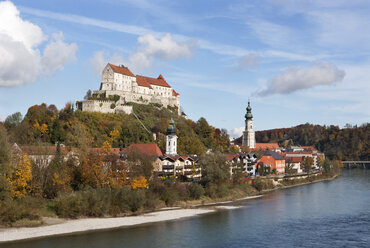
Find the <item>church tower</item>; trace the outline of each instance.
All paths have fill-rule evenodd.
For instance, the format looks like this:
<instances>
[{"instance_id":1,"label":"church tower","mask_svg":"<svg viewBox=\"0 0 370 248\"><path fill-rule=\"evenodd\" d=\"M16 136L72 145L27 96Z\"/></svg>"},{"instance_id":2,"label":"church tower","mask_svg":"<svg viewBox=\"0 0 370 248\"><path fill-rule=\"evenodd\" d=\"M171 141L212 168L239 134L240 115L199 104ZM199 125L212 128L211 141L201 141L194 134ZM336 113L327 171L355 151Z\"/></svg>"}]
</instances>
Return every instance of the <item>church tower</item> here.
<instances>
[{"instance_id":1,"label":"church tower","mask_svg":"<svg viewBox=\"0 0 370 248\"><path fill-rule=\"evenodd\" d=\"M166 155L177 155L177 142L176 129L174 126L174 121L171 117L171 119L169 123L169 127L167 128L166 145Z\"/></svg>"},{"instance_id":2,"label":"church tower","mask_svg":"<svg viewBox=\"0 0 370 248\"><path fill-rule=\"evenodd\" d=\"M250 101L248 101L248 107L246 108L247 112L245 116L246 120L245 121L245 130L243 133L242 145L244 146L248 146L250 148L255 148L256 141L255 140L255 133L253 129L253 122L252 120L253 116L251 112L252 109L250 105Z\"/></svg>"}]
</instances>

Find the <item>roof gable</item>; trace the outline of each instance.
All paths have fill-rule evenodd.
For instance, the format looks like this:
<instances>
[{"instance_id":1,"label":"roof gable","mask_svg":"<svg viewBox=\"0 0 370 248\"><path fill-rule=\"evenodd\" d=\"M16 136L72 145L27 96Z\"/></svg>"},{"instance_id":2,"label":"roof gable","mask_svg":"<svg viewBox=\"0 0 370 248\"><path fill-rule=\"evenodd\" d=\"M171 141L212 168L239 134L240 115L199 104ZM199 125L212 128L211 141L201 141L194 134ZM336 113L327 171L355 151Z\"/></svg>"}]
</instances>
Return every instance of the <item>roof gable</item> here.
<instances>
[{"instance_id":1,"label":"roof gable","mask_svg":"<svg viewBox=\"0 0 370 248\"><path fill-rule=\"evenodd\" d=\"M165 87L171 88L171 87L165 80L161 74L158 78L154 78L138 75L136 77L138 85L145 87L147 87L152 88L149 86L153 85Z\"/></svg>"},{"instance_id":2,"label":"roof gable","mask_svg":"<svg viewBox=\"0 0 370 248\"><path fill-rule=\"evenodd\" d=\"M129 67L119 66L118 66L111 64L108 63L108 64L112 69L115 73L117 73L133 77L135 77L135 75L127 68Z\"/></svg>"},{"instance_id":3,"label":"roof gable","mask_svg":"<svg viewBox=\"0 0 370 248\"><path fill-rule=\"evenodd\" d=\"M144 143L142 144L132 144L128 147L123 149L123 152L126 153L130 153L136 151L143 153L149 156L163 156L163 155L160 149L157 144L153 143Z\"/></svg>"},{"instance_id":4,"label":"roof gable","mask_svg":"<svg viewBox=\"0 0 370 248\"><path fill-rule=\"evenodd\" d=\"M278 144L276 143L256 143L255 146L254 150L279 150L280 148Z\"/></svg>"}]
</instances>

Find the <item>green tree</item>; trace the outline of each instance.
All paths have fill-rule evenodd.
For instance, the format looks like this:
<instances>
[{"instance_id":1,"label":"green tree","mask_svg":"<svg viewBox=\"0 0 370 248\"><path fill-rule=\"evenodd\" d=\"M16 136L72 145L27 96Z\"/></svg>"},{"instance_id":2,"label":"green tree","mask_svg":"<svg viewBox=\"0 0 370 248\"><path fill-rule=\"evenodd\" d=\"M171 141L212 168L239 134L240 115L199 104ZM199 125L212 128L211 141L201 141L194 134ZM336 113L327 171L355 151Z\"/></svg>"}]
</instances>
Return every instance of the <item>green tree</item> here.
<instances>
[{"instance_id":1,"label":"green tree","mask_svg":"<svg viewBox=\"0 0 370 248\"><path fill-rule=\"evenodd\" d=\"M19 112L17 112L11 115L6 118L4 124L8 131L13 129L20 125L21 122L23 118L21 113Z\"/></svg>"},{"instance_id":2,"label":"green tree","mask_svg":"<svg viewBox=\"0 0 370 248\"><path fill-rule=\"evenodd\" d=\"M50 198L54 198L61 192L70 191L71 189L70 185L71 179L69 168L64 164L63 157L60 151L59 143L58 142L57 150L55 156L46 169L45 174L45 179L43 187L43 192L45 197Z\"/></svg>"},{"instance_id":3,"label":"green tree","mask_svg":"<svg viewBox=\"0 0 370 248\"><path fill-rule=\"evenodd\" d=\"M186 137L180 137L178 140L178 152L179 154L196 155L200 156L200 155L204 154L206 150L203 144L198 138L194 137L190 137L184 136Z\"/></svg>"},{"instance_id":4,"label":"green tree","mask_svg":"<svg viewBox=\"0 0 370 248\"><path fill-rule=\"evenodd\" d=\"M74 122L70 130L67 134L66 141L66 145L78 148L82 154L83 156L87 153L89 148L90 148L93 141L93 140L90 134L87 130L86 126L83 123L75 121L77 122Z\"/></svg>"},{"instance_id":5,"label":"green tree","mask_svg":"<svg viewBox=\"0 0 370 248\"><path fill-rule=\"evenodd\" d=\"M234 185L235 184L241 184L244 177L243 171L244 165L242 161L238 162L233 165L233 173L232 177Z\"/></svg>"},{"instance_id":6,"label":"green tree","mask_svg":"<svg viewBox=\"0 0 370 248\"><path fill-rule=\"evenodd\" d=\"M128 161L129 167L128 169L130 178L137 178L141 176L144 176L148 181L152 175L153 169L153 165L154 159L148 155L144 154L137 150L132 150L128 155Z\"/></svg>"},{"instance_id":7,"label":"green tree","mask_svg":"<svg viewBox=\"0 0 370 248\"><path fill-rule=\"evenodd\" d=\"M323 168L325 173L329 173L331 169L331 165L329 160L327 159L325 159L322 165Z\"/></svg>"},{"instance_id":8,"label":"green tree","mask_svg":"<svg viewBox=\"0 0 370 248\"><path fill-rule=\"evenodd\" d=\"M201 167L202 171L202 176L203 176L202 180L205 184L209 183L222 184L229 180L230 178L230 165L231 164L227 163L227 159L226 156L220 153L210 153L204 155L200 157L199 163Z\"/></svg>"},{"instance_id":9,"label":"green tree","mask_svg":"<svg viewBox=\"0 0 370 248\"><path fill-rule=\"evenodd\" d=\"M1 124L0 127L0 201L2 201L10 197L10 184L8 180L7 179L9 176L11 172L11 167L10 165L12 156L12 152L11 147L8 142L8 140L7 133L5 129Z\"/></svg>"},{"instance_id":10,"label":"green tree","mask_svg":"<svg viewBox=\"0 0 370 248\"><path fill-rule=\"evenodd\" d=\"M305 172L310 173L311 169L312 169L313 163L314 162L312 157L307 157L309 156L305 157L303 161L303 165Z\"/></svg>"}]
</instances>

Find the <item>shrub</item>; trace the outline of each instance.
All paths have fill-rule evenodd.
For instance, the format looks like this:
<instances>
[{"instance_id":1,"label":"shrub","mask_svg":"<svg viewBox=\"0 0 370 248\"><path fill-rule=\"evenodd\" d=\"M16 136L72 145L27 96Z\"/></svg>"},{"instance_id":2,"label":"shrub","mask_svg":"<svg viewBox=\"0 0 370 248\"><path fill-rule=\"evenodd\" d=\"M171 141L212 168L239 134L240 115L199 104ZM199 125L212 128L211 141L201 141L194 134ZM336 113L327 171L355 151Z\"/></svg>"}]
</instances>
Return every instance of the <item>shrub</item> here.
<instances>
[{"instance_id":1,"label":"shrub","mask_svg":"<svg viewBox=\"0 0 370 248\"><path fill-rule=\"evenodd\" d=\"M146 191L146 200L144 205L146 209L153 210L157 208L157 207L161 205L161 201L159 200L158 196L151 191Z\"/></svg>"},{"instance_id":2,"label":"shrub","mask_svg":"<svg viewBox=\"0 0 370 248\"><path fill-rule=\"evenodd\" d=\"M268 189L273 189L275 187L272 181L273 180L268 180L256 179L255 181L254 179L252 186L258 190L259 191L265 190Z\"/></svg>"},{"instance_id":3,"label":"shrub","mask_svg":"<svg viewBox=\"0 0 370 248\"><path fill-rule=\"evenodd\" d=\"M160 196L160 199L165 202L167 206L173 206L179 198L178 193L174 187L168 187L168 186L164 188L164 190Z\"/></svg>"},{"instance_id":4,"label":"shrub","mask_svg":"<svg viewBox=\"0 0 370 248\"><path fill-rule=\"evenodd\" d=\"M175 186L176 192L177 190L179 200L184 201L188 200L189 198L190 193L189 192L189 188L187 183L176 183Z\"/></svg>"},{"instance_id":5,"label":"shrub","mask_svg":"<svg viewBox=\"0 0 370 248\"><path fill-rule=\"evenodd\" d=\"M127 201L127 196L131 190L129 189L131 188L124 186L126 187L112 189L111 194L112 194L111 199L111 207L114 213L112 214L115 214L116 209L119 209L119 212L122 213L130 211L130 208Z\"/></svg>"},{"instance_id":6,"label":"shrub","mask_svg":"<svg viewBox=\"0 0 370 248\"><path fill-rule=\"evenodd\" d=\"M110 106L111 109L114 109L116 106L113 102Z\"/></svg>"},{"instance_id":7,"label":"shrub","mask_svg":"<svg viewBox=\"0 0 370 248\"><path fill-rule=\"evenodd\" d=\"M189 188L190 196L190 197L194 199L198 199L202 197L205 193L205 191L201 184L196 183L192 183Z\"/></svg>"},{"instance_id":8,"label":"shrub","mask_svg":"<svg viewBox=\"0 0 370 248\"><path fill-rule=\"evenodd\" d=\"M138 210L144 205L145 201L145 195L140 191L135 190L131 190L129 194L128 193L127 203L129 207L132 212L136 212Z\"/></svg>"},{"instance_id":9,"label":"shrub","mask_svg":"<svg viewBox=\"0 0 370 248\"><path fill-rule=\"evenodd\" d=\"M42 203L39 199L27 196L25 197L14 200L10 200L0 201L0 224L11 226L14 222L27 219L28 220L39 220L41 215L40 210L42 207Z\"/></svg>"},{"instance_id":10,"label":"shrub","mask_svg":"<svg viewBox=\"0 0 370 248\"><path fill-rule=\"evenodd\" d=\"M83 215L84 209L82 197L83 196L79 193L71 193L73 194L63 195L59 196L56 200L54 207L53 207L55 212L59 217L68 218L76 218L82 215Z\"/></svg>"},{"instance_id":11,"label":"shrub","mask_svg":"<svg viewBox=\"0 0 370 248\"><path fill-rule=\"evenodd\" d=\"M264 183L261 181L263 180L257 179L255 181L254 179L252 186L258 190L258 191L262 191L264 187Z\"/></svg>"}]
</instances>

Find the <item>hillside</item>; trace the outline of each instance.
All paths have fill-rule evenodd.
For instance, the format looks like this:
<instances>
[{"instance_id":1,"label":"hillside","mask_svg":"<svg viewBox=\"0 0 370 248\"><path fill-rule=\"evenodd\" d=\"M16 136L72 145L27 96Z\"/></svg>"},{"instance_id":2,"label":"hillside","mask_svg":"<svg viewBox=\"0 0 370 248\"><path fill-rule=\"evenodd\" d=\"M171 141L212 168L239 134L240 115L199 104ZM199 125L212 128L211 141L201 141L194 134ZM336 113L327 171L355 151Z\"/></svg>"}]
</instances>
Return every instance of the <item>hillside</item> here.
<instances>
[{"instance_id":1,"label":"hillside","mask_svg":"<svg viewBox=\"0 0 370 248\"><path fill-rule=\"evenodd\" d=\"M61 143L66 145L85 149L88 147L101 147L104 142L112 135L111 131L116 131L116 137L113 143L113 147L126 147L133 143L144 143L155 142L159 145L161 149L165 149L165 134L170 118L173 117L177 128L178 142L178 150L179 154L196 154L201 155L208 149L218 150L222 152L228 152L235 151L235 147L231 146L229 141L229 137L226 130L221 130L212 126L202 117L196 122L177 116L177 108L162 108L157 104L144 105L131 103L136 114L140 121L136 119L134 115L118 114L106 114L95 112L83 112L79 110L74 110L74 106L68 103L63 109L59 110L53 105L48 105L44 104L31 106L23 119L20 113L13 114L6 119L4 124L9 134L11 141L24 145L43 145ZM141 121L148 130L143 127Z\"/></svg>"}]
</instances>

